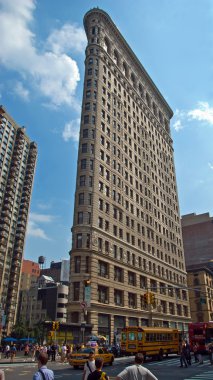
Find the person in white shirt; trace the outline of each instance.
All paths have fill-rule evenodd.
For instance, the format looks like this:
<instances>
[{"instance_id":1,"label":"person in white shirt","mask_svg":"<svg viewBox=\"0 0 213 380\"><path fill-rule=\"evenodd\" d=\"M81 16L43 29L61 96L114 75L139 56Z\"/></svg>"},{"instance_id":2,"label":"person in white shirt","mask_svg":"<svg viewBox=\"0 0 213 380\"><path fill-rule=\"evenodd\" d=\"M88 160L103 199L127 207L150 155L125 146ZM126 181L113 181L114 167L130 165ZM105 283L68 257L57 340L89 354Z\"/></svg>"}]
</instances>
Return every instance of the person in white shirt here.
<instances>
[{"instance_id":1,"label":"person in white shirt","mask_svg":"<svg viewBox=\"0 0 213 380\"><path fill-rule=\"evenodd\" d=\"M5 358L7 358L8 360L10 353L10 346L8 345L6 345L5 352Z\"/></svg>"},{"instance_id":2,"label":"person in white shirt","mask_svg":"<svg viewBox=\"0 0 213 380\"><path fill-rule=\"evenodd\" d=\"M139 353L135 355L135 364L127 367L120 373L117 375L116 380L158 380L148 369L142 366L142 365L144 358L143 354Z\"/></svg>"},{"instance_id":3,"label":"person in white shirt","mask_svg":"<svg viewBox=\"0 0 213 380\"><path fill-rule=\"evenodd\" d=\"M87 380L88 377L90 373L94 372L96 370L95 363L95 355L93 351L92 350L89 354L89 356L88 360L85 364L84 366L84 370L82 380Z\"/></svg>"},{"instance_id":4,"label":"person in white shirt","mask_svg":"<svg viewBox=\"0 0 213 380\"><path fill-rule=\"evenodd\" d=\"M61 362L64 362L67 355L67 347L65 343L64 343L61 348Z\"/></svg>"}]
</instances>

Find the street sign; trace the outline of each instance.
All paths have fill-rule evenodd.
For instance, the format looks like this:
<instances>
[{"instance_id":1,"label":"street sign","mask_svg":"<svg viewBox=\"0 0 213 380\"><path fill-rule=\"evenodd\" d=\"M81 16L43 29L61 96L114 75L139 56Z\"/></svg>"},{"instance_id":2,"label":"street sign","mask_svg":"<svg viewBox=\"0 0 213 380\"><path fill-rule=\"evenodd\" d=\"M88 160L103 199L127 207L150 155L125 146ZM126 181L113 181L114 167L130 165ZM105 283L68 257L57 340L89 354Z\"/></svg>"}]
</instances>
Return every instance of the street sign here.
<instances>
[{"instance_id":1,"label":"street sign","mask_svg":"<svg viewBox=\"0 0 213 380\"><path fill-rule=\"evenodd\" d=\"M85 286L84 293L84 302L86 302L87 306L90 307L91 297L91 286L87 286L86 288Z\"/></svg>"},{"instance_id":2,"label":"street sign","mask_svg":"<svg viewBox=\"0 0 213 380\"><path fill-rule=\"evenodd\" d=\"M81 303L80 301L80 305L82 309L84 309L88 306L87 305L86 301L82 301Z\"/></svg>"}]
</instances>

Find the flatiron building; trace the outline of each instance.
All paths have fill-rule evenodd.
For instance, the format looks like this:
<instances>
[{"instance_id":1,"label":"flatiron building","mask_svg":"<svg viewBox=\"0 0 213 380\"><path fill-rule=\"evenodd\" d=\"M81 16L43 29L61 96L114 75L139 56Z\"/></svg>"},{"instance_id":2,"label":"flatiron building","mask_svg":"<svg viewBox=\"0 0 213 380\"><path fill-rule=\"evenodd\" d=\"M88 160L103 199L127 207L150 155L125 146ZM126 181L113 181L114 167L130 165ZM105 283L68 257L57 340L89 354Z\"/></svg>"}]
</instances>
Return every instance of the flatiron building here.
<instances>
[{"instance_id":1,"label":"flatiron building","mask_svg":"<svg viewBox=\"0 0 213 380\"><path fill-rule=\"evenodd\" d=\"M110 342L120 333L122 327L127 326L148 325L174 327L185 330L190 319L190 315L183 247L173 152L173 143L170 131L170 123L173 113L170 107L108 14L101 9L95 8L85 14L84 25L88 41L86 49L84 85L77 168L74 217L72 232L70 299L68 309L68 321L79 324L84 320L91 334L105 335ZM145 292L152 296L152 303L146 304ZM90 300L85 288L86 282L90 288ZM87 308L82 301L87 301Z\"/></svg>"}]
</instances>

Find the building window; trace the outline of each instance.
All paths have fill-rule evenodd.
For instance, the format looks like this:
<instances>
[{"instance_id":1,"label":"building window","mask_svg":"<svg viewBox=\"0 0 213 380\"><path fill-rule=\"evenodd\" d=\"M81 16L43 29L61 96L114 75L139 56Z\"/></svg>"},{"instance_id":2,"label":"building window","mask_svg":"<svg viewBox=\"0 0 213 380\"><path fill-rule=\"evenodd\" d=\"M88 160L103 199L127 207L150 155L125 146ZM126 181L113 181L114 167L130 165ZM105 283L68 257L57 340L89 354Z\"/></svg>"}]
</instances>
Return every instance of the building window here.
<instances>
[{"instance_id":1,"label":"building window","mask_svg":"<svg viewBox=\"0 0 213 380\"><path fill-rule=\"evenodd\" d=\"M78 224L83 224L83 212L78 212Z\"/></svg>"},{"instance_id":2,"label":"building window","mask_svg":"<svg viewBox=\"0 0 213 380\"><path fill-rule=\"evenodd\" d=\"M104 304L108 303L108 288L104 286L98 286L98 302L104 303Z\"/></svg>"},{"instance_id":3,"label":"building window","mask_svg":"<svg viewBox=\"0 0 213 380\"><path fill-rule=\"evenodd\" d=\"M84 175L82 176L80 176L80 186L85 186L86 182L86 176Z\"/></svg>"},{"instance_id":4,"label":"building window","mask_svg":"<svg viewBox=\"0 0 213 380\"><path fill-rule=\"evenodd\" d=\"M87 273L89 273L90 263L90 257L88 256L86 256L86 260L85 271Z\"/></svg>"},{"instance_id":5,"label":"building window","mask_svg":"<svg viewBox=\"0 0 213 380\"><path fill-rule=\"evenodd\" d=\"M119 267L116 267L115 265L114 270L114 280L119 282L123 282L123 269Z\"/></svg>"},{"instance_id":6,"label":"building window","mask_svg":"<svg viewBox=\"0 0 213 380\"><path fill-rule=\"evenodd\" d=\"M94 163L92 159L90 159L90 170L93 171L94 165Z\"/></svg>"},{"instance_id":7,"label":"building window","mask_svg":"<svg viewBox=\"0 0 213 380\"><path fill-rule=\"evenodd\" d=\"M147 278L144 276L140 276L140 286L142 289L146 289L147 287Z\"/></svg>"},{"instance_id":8,"label":"building window","mask_svg":"<svg viewBox=\"0 0 213 380\"><path fill-rule=\"evenodd\" d=\"M73 285L73 301L79 301L80 297L80 282L74 282Z\"/></svg>"},{"instance_id":9,"label":"building window","mask_svg":"<svg viewBox=\"0 0 213 380\"><path fill-rule=\"evenodd\" d=\"M80 273L81 261L81 257L79 256L75 256L74 258L75 272L76 273Z\"/></svg>"},{"instance_id":10,"label":"building window","mask_svg":"<svg viewBox=\"0 0 213 380\"><path fill-rule=\"evenodd\" d=\"M84 203L84 193L79 193L79 205L83 205Z\"/></svg>"},{"instance_id":11,"label":"building window","mask_svg":"<svg viewBox=\"0 0 213 380\"><path fill-rule=\"evenodd\" d=\"M108 264L106 262L100 261L99 262L99 276L106 278L108 278Z\"/></svg>"},{"instance_id":12,"label":"building window","mask_svg":"<svg viewBox=\"0 0 213 380\"><path fill-rule=\"evenodd\" d=\"M115 305L119 306L123 306L123 292L120 290L115 289L114 292L114 301Z\"/></svg>"},{"instance_id":13,"label":"building window","mask_svg":"<svg viewBox=\"0 0 213 380\"><path fill-rule=\"evenodd\" d=\"M87 234L86 243L86 248L90 248L90 234Z\"/></svg>"},{"instance_id":14,"label":"building window","mask_svg":"<svg viewBox=\"0 0 213 380\"><path fill-rule=\"evenodd\" d=\"M136 298L136 294L132 293L128 293L128 304L129 308L135 308L133 309L137 308Z\"/></svg>"},{"instance_id":15,"label":"building window","mask_svg":"<svg viewBox=\"0 0 213 380\"><path fill-rule=\"evenodd\" d=\"M87 143L83 143L82 146L82 153L87 153Z\"/></svg>"},{"instance_id":16,"label":"building window","mask_svg":"<svg viewBox=\"0 0 213 380\"><path fill-rule=\"evenodd\" d=\"M88 138L89 134L88 129L83 129L83 138Z\"/></svg>"},{"instance_id":17,"label":"building window","mask_svg":"<svg viewBox=\"0 0 213 380\"><path fill-rule=\"evenodd\" d=\"M82 248L82 234L80 233L81 234L77 234L77 243L76 248Z\"/></svg>"},{"instance_id":18,"label":"building window","mask_svg":"<svg viewBox=\"0 0 213 380\"><path fill-rule=\"evenodd\" d=\"M86 159L82 159L81 162L81 167L82 171L84 169L86 169L86 165L87 161Z\"/></svg>"},{"instance_id":19,"label":"building window","mask_svg":"<svg viewBox=\"0 0 213 380\"><path fill-rule=\"evenodd\" d=\"M132 272L128 271L128 284L134 286L136 285L136 276L134 272Z\"/></svg>"}]
</instances>

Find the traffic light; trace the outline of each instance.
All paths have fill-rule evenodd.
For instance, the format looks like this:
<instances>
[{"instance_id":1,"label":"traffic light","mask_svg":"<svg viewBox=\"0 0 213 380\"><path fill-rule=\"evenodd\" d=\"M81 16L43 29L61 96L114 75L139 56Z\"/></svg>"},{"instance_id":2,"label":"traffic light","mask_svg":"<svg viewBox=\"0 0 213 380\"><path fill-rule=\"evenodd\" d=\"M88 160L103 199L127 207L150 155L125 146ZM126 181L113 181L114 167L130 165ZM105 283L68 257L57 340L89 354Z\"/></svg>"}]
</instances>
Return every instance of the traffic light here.
<instances>
[{"instance_id":1,"label":"traffic light","mask_svg":"<svg viewBox=\"0 0 213 380\"><path fill-rule=\"evenodd\" d=\"M56 330L59 330L60 322L57 321L55 322Z\"/></svg>"},{"instance_id":2,"label":"traffic light","mask_svg":"<svg viewBox=\"0 0 213 380\"><path fill-rule=\"evenodd\" d=\"M52 323L52 330L56 330L56 322L54 320Z\"/></svg>"},{"instance_id":3,"label":"traffic light","mask_svg":"<svg viewBox=\"0 0 213 380\"><path fill-rule=\"evenodd\" d=\"M143 297L144 297L144 302L146 306L149 302L149 293L145 293Z\"/></svg>"},{"instance_id":4,"label":"traffic light","mask_svg":"<svg viewBox=\"0 0 213 380\"><path fill-rule=\"evenodd\" d=\"M155 294L154 293L150 293L150 304L154 305L153 304L155 303Z\"/></svg>"},{"instance_id":5,"label":"traffic light","mask_svg":"<svg viewBox=\"0 0 213 380\"><path fill-rule=\"evenodd\" d=\"M51 338L54 336L54 332L53 331L49 331L48 333L48 337Z\"/></svg>"},{"instance_id":6,"label":"traffic light","mask_svg":"<svg viewBox=\"0 0 213 380\"><path fill-rule=\"evenodd\" d=\"M91 280L89 279L85 280L84 281L84 285L85 287L89 287L91 283Z\"/></svg>"}]
</instances>

